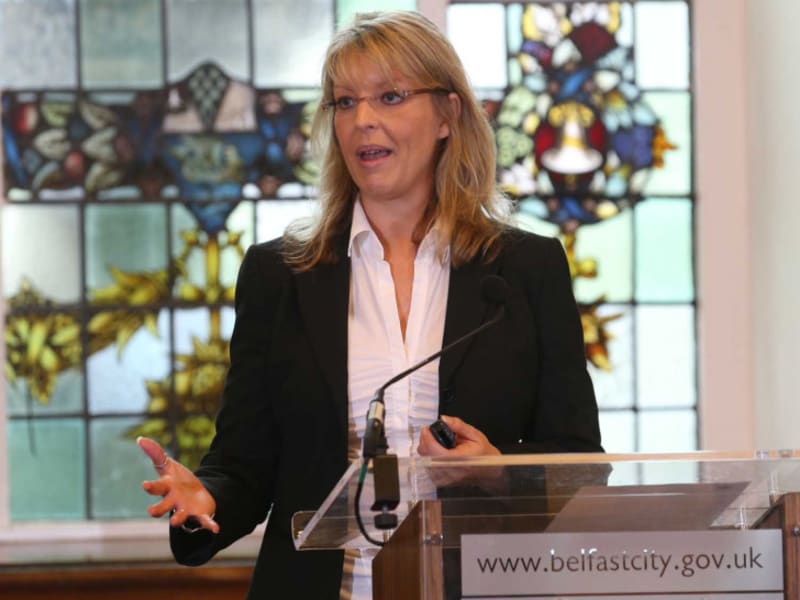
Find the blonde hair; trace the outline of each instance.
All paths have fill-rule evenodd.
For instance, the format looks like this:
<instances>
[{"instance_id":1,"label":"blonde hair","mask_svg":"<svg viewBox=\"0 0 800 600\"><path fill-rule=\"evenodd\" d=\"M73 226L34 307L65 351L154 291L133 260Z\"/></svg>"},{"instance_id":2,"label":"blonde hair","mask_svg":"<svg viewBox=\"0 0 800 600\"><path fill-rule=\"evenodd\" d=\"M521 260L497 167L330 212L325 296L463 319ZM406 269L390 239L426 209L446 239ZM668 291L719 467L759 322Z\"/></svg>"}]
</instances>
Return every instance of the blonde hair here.
<instances>
[{"instance_id":1,"label":"blonde hair","mask_svg":"<svg viewBox=\"0 0 800 600\"><path fill-rule=\"evenodd\" d=\"M457 266L478 257L489 260L498 253L502 231L506 230L511 202L499 193L495 181L495 150L493 134L482 108L472 92L461 62L451 44L432 22L420 14L412 12L359 13L351 26L338 32L329 45L322 72L322 101L315 114L312 126L312 145L321 162L319 189L320 213L315 220L294 223L285 233L285 260L297 270L306 270L319 263L332 263L340 258L336 242L349 231L353 205L358 190L348 171L333 131L333 111L321 109L324 103L333 99L333 86L344 77L356 54L365 54L388 74L395 70L429 88L443 88L456 94L460 100L460 112L445 95L432 95L435 106L449 127L449 136L440 142L431 201L415 236L421 239L430 223L435 221L445 240L449 242L451 263Z\"/></svg>"}]
</instances>

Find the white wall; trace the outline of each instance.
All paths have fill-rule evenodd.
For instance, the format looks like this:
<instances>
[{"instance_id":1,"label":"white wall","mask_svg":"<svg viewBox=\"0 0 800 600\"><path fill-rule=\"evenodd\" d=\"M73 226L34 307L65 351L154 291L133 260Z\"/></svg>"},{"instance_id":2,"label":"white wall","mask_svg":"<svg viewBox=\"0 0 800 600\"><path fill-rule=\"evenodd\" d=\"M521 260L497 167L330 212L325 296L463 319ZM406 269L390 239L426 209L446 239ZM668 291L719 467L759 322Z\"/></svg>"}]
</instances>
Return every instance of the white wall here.
<instances>
[{"instance_id":1,"label":"white wall","mask_svg":"<svg viewBox=\"0 0 800 600\"><path fill-rule=\"evenodd\" d=\"M748 146L746 89L747 41L746 6L752 0L695 0L693 7L695 111L696 218L701 445L705 449L754 448L753 409L754 394L752 349L754 332L751 264L752 260L751 221L748 188L751 153Z\"/></svg>"},{"instance_id":2,"label":"white wall","mask_svg":"<svg viewBox=\"0 0 800 600\"><path fill-rule=\"evenodd\" d=\"M800 405L797 388L800 333L800 269L797 264L797 253L800 248L800 206L797 199L800 170L800 84L798 80L800 44L796 28L800 20L800 3L796 0L750 0L747 5L749 58L748 79L748 130L752 155L749 190L752 224L752 253L754 324L753 360L755 377L755 445L785 448L800 448L800 434L795 423L800 423Z\"/></svg>"}]
</instances>

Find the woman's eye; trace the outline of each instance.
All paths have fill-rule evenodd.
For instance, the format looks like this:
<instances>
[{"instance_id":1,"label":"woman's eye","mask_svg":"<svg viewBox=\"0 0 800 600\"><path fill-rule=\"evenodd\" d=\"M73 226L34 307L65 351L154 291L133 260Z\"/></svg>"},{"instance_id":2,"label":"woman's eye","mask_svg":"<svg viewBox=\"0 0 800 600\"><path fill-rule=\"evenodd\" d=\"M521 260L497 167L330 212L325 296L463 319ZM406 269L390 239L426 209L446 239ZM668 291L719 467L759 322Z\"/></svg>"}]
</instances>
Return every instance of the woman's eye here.
<instances>
[{"instance_id":1,"label":"woman's eye","mask_svg":"<svg viewBox=\"0 0 800 600\"><path fill-rule=\"evenodd\" d=\"M404 100L404 96L396 91L386 91L381 96L381 100L383 104L390 105L396 105L402 103Z\"/></svg>"},{"instance_id":2,"label":"woman's eye","mask_svg":"<svg viewBox=\"0 0 800 600\"><path fill-rule=\"evenodd\" d=\"M348 96L343 96L335 99L335 103L336 109L341 110L346 110L352 108L355 104L355 98Z\"/></svg>"}]
</instances>

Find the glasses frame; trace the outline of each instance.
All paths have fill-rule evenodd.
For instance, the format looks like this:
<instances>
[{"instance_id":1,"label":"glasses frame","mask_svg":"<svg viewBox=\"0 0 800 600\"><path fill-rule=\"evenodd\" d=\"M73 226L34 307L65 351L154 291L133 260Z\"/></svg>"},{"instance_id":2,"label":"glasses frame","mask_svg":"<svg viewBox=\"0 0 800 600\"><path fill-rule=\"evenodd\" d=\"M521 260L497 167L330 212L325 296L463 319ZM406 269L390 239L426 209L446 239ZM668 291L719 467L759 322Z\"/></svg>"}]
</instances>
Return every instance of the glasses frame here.
<instances>
[{"instance_id":1,"label":"glasses frame","mask_svg":"<svg viewBox=\"0 0 800 600\"><path fill-rule=\"evenodd\" d=\"M338 98L321 103L322 110L327 111L331 111L335 114L337 110L345 112L349 112L357 107L362 101L380 101L382 95L392 91L402 97L403 101L395 105L382 104L383 107L389 108L402 105L408 98L417 95L428 94L447 95L453 91L441 87L423 88L400 90L396 89L386 90L375 96L364 96L353 98L354 102L353 106L345 109L337 109Z\"/></svg>"}]
</instances>

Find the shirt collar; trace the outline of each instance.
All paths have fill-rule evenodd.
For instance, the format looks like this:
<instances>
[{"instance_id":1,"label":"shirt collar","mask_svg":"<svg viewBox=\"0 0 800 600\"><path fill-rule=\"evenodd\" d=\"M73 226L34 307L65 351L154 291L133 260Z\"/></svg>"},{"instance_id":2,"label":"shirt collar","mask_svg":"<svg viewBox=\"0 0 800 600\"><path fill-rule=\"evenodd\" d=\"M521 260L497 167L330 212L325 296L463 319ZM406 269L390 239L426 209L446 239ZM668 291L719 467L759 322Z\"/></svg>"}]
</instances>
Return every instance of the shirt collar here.
<instances>
[{"instance_id":1,"label":"shirt collar","mask_svg":"<svg viewBox=\"0 0 800 600\"><path fill-rule=\"evenodd\" d=\"M352 257L354 249L357 246L361 252L374 252L379 259L383 260L384 254L382 245L367 218L359 198L356 198L354 205L347 253L347 257ZM432 260L436 258L438 246L442 239L443 233L435 221L424 237L419 246L417 253L418 259ZM450 250L447 244L444 250L444 263L449 262Z\"/></svg>"}]
</instances>

